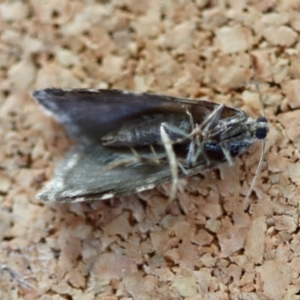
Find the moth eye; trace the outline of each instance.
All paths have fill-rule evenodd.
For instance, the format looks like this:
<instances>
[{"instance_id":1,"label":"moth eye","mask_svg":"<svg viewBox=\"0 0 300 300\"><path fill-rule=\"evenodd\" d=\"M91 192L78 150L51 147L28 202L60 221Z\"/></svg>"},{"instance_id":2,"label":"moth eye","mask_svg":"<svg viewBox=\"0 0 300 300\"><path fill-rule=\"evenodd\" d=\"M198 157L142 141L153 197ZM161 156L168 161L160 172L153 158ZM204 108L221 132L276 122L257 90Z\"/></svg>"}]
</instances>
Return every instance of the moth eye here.
<instances>
[{"instance_id":1,"label":"moth eye","mask_svg":"<svg viewBox=\"0 0 300 300\"><path fill-rule=\"evenodd\" d=\"M256 121L258 123L262 123L260 122L264 123L268 123L267 119L265 117L261 116L259 117L258 117Z\"/></svg>"},{"instance_id":2,"label":"moth eye","mask_svg":"<svg viewBox=\"0 0 300 300\"><path fill-rule=\"evenodd\" d=\"M258 125L260 123L265 123L265 125L263 124L259 125L261 126L257 128L255 134L257 139L262 139L266 138L266 137L268 130L268 126L266 125L268 122L266 118L261 116L259 117L258 117L256 121Z\"/></svg>"}]
</instances>

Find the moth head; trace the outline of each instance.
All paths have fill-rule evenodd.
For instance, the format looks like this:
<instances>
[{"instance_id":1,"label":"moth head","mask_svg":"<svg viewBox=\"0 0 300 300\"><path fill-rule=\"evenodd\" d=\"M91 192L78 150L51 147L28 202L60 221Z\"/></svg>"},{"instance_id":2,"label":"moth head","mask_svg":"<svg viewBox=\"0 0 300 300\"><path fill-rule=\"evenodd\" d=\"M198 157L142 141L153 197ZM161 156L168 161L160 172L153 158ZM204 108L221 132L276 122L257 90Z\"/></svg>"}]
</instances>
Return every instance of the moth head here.
<instances>
[{"instance_id":1,"label":"moth head","mask_svg":"<svg viewBox=\"0 0 300 300\"><path fill-rule=\"evenodd\" d=\"M256 138L261 140L266 138L267 134L269 130L269 127L268 122L266 118L262 116L259 116L256 121L257 127L255 133Z\"/></svg>"}]
</instances>

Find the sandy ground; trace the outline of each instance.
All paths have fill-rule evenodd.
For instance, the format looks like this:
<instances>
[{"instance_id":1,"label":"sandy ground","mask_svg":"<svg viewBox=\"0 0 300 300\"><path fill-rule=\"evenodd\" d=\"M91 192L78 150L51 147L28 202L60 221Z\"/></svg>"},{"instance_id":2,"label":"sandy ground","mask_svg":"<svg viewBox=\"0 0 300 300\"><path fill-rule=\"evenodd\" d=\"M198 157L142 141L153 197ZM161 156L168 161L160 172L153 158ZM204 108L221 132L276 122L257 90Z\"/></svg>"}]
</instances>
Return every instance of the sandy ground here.
<instances>
[{"instance_id":1,"label":"sandy ground","mask_svg":"<svg viewBox=\"0 0 300 300\"><path fill-rule=\"evenodd\" d=\"M300 234L299 230L300 138L300 42L300 2L296 0L261 0L257 1L235 0L222 1L194 0L162 1L158 0L74 1L61 0L43 1L33 0L29 1L0 1L0 162L0 299L107 299L147 299L300 299ZM255 118L262 114L257 90L255 86L250 55L254 58L256 75L263 98L266 116L270 124L270 132L267 138L265 158L252 195L250 209L245 213L242 204L256 170L261 151L261 142L256 144L230 167L226 164L184 181L185 189L165 212L169 185L146 192L111 200L74 204L45 203L35 199L35 194L52 176L55 164L63 155L70 145L61 126L44 114L29 96L31 90L49 87L72 88L117 88L143 92L148 91L179 96L205 99L244 109Z\"/></svg>"}]
</instances>

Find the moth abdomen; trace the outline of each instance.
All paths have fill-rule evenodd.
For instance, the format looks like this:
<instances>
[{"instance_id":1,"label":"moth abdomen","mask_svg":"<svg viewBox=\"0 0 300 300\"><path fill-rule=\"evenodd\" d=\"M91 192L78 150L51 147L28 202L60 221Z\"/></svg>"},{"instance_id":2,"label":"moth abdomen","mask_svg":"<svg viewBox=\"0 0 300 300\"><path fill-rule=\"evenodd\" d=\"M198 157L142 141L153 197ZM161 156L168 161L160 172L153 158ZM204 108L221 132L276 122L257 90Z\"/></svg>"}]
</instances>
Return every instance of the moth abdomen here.
<instances>
[{"instance_id":1,"label":"moth abdomen","mask_svg":"<svg viewBox=\"0 0 300 300\"><path fill-rule=\"evenodd\" d=\"M162 123L166 123L166 130L171 141L175 141L188 135L191 130L191 125L187 116L183 114L176 114L158 113L156 114L152 114L136 117L129 120L122 126L116 130L103 136L101 139L103 145L113 147L141 147L146 146L161 145L162 143L160 131L160 127Z\"/></svg>"}]
</instances>

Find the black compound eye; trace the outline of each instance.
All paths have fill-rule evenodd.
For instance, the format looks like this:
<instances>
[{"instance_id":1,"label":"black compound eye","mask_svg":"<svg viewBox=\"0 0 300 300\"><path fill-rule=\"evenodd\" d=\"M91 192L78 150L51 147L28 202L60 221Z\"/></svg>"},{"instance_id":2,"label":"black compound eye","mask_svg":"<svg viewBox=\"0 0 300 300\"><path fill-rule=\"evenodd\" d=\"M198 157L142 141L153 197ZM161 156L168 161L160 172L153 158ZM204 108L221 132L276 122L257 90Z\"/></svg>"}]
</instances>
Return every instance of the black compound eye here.
<instances>
[{"instance_id":1,"label":"black compound eye","mask_svg":"<svg viewBox=\"0 0 300 300\"><path fill-rule=\"evenodd\" d=\"M261 116L257 118L256 122L259 123L268 123L267 119L265 117Z\"/></svg>"},{"instance_id":2,"label":"black compound eye","mask_svg":"<svg viewBox=\"0 0 300 300\"><path fill-rule=\"evenodd\" d=\"M256 138L258 139L262 139L266 138L267 133L267 129L265 128L258 128L256 131Z\"/></svg>"},{"instance_id":3,"label":"black compound eye","mask_svg":"<svg viewBox=\"0 0 300 300\"><path fill-rule=\"evenodd\" d=\"M268 132L268 126L266 124L268 123L266 118L261 116L259 117L258 117L256 121L258 123L256 124L262 123L261 126L256 129L256 133L255 134L257 139L265 139Z\"/></svg>"}]
</instances>

